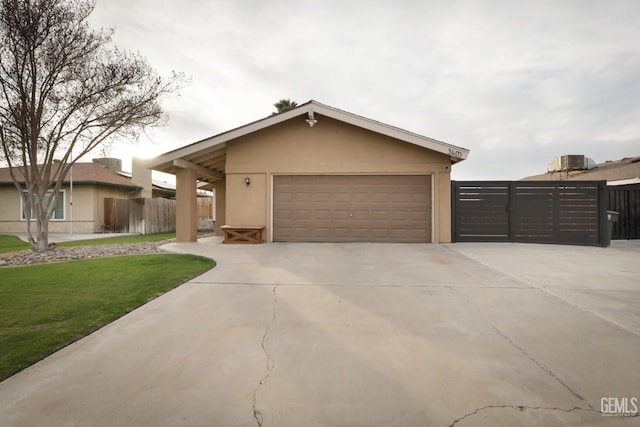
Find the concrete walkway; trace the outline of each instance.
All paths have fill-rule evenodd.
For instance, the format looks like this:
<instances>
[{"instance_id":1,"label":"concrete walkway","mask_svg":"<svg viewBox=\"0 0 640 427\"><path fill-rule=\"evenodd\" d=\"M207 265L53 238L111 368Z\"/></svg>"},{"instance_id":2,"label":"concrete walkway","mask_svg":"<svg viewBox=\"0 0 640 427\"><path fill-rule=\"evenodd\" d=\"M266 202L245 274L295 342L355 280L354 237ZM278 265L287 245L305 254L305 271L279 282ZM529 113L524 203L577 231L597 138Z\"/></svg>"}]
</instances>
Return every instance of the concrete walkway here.
<instances>
[{"instance_id":1,"label":"concrete walkway","mask_svg":"<svg viewBox=\"0 0 640 427\"><path fill-rule=\"evenodd\" d=\"M495 244L416 245L402 244L301 244L219 245L219 238L206 238L197 243L166 245L171 251L211 256L219 266L0 384L0 425L5 426L359 426L638 425L638 417L603 416L600 412L603 397L629 401L640 396L640 244L606 249L564 246Z\"/></svg>"}]
</instances>

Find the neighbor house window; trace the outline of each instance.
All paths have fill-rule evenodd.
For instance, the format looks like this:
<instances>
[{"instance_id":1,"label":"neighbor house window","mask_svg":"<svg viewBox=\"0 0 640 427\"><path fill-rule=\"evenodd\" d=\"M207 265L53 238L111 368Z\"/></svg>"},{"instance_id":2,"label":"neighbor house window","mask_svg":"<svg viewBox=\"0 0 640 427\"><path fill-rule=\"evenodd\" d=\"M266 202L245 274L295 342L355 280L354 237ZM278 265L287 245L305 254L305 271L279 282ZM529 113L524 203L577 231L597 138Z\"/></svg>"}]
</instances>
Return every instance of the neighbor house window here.
<instances>
[{"instance_id":1,"label":"neighbor house window","mask_svg":"<svg viewBox=\"0 0 640 427\"><path fill-rule=\"evenodd\" d=\"M61 190L57 199L56 204L53 208L53 213L50 220L64 220L65 216L64 208L65 206L65 192ZM24 221L26 219L26 215L30 214L31 220L36 220L35 212L31 210L29 206L24 204L24 198L21 205L22 210L21 217ZM45 196L45 206L48 199L52 196L53 192L52 191L48 191ZM28 195L27 191L24 193Z\"/></svg>"}]
</instances>

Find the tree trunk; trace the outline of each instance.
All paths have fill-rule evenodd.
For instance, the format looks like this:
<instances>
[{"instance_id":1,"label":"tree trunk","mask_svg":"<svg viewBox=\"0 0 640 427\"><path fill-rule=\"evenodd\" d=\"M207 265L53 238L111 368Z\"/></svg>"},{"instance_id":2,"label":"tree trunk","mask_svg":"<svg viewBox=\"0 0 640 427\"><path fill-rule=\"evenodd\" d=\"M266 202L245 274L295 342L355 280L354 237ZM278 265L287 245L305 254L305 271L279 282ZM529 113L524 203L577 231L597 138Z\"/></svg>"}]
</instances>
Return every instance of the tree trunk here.
<instances>
[{"instance_id":1,"label":"tree trunk","mask_svg":"<svg viewBox=\"0 0 640 427\"><path fill-rule=\"evenodd\" d=\"M32 245L32 249L36 251L45 251L49 249L48 236L48 227L51 215L50 205L55 202L53 197L48 198L40 194L37 190L29 193L31 215L35 214L36 231L34 239L29 229L30 240Z\"/></svg>"},{"instance_id":2,"label":"tree trunk","mask_svg":"<svg viewBox=\"0 0 640 427\"><path fill-rule=\"evenodd\" d=\"M48 238L48 231L49 219L45 209L43 213L41 209L38 215L37 222L37 233L36 242L37 246L35 249L38 251L45 251L49 249Z\"/></svg>"}]
</instances>

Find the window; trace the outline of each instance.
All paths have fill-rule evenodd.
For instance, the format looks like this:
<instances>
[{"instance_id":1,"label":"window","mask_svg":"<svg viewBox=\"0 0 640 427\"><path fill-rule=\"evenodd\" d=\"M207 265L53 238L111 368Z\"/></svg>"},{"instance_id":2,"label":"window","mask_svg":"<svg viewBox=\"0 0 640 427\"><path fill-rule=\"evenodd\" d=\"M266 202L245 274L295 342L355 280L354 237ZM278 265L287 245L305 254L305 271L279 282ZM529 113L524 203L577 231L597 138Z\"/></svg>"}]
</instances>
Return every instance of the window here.
<instances>
[{"instance_id":1,"label":"window","mask_svg":"<svg viewBox=\"0 0 640 427\"><path fill-rule=\"evenodd\" d=\"M57 199L56 204L53 208L54 210L50 220L64 220L65 216L65 192L61 190ZM31 219L36 220L35 213L30 211L29 206L24 206L24 200L22 200L21 209L22 207L21 217L24 221L26 218L26 214L31 212ZM52 191L48 191L45 196L45 200L52 196ZM47 199L44 203L46 204Z\"/></svg>"}]
</instances>

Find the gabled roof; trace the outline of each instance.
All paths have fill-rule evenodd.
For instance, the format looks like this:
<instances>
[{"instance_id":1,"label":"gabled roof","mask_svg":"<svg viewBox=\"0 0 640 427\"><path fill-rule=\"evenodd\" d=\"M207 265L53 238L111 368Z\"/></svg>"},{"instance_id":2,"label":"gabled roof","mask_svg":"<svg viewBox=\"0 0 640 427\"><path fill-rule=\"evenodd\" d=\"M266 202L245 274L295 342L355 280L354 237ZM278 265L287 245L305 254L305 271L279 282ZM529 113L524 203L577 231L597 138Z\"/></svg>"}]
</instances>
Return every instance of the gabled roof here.
<instances>
[{"instance_id":1,"label":"gabled roof","mask_svg":"<svg viewBox=\"0 0 640 427\"><path fill-rule=\"evenodd\" d=\"M98 185L127 188L133 190L138 190L142 188L137 185L133 184L130 179L119 174L115 171L97 163L77 163L73 165L73 185ZM0 168L0 185L14 185L9 172L9 168ZM65 183L70 182L71 176L68 174L65 178ZM16 175L20 176L19 168Z\"/></svg>"},{"instance_id":2,"label":"gabled roof","mask_svg":"<svg viewBox=\"0 0 640 427\"><path fill-rule=\"evenodd\" d=\"M626 157L622 159L614 161L609 161L597 164L594 168L586 170L580 170L565 172L548 172L543 174L522 178L522 180L598 180L615 181L628 180L636 178L640 178L640 155L633 157Z\"/></svg>"},{"instance_id":3,"label":"gabled roof","mask_svg":"<svg viewBox=\"0 0 640 427\"><path fill-rule=\"evenodd\" d=\"M312 112L320 117L324 116L400 140L450 156L453 163L467 159L469 150L363 117L311 100L290 110L271 116L205 139L166 153L148 161L148 166L152 169L174 174L177 167L189 167L197 171L200 179L208 180L222 179L224 172L224 157L226 150L226 143L238 138L300 116L306 116Z\"/></svg>"}]
</instances>

